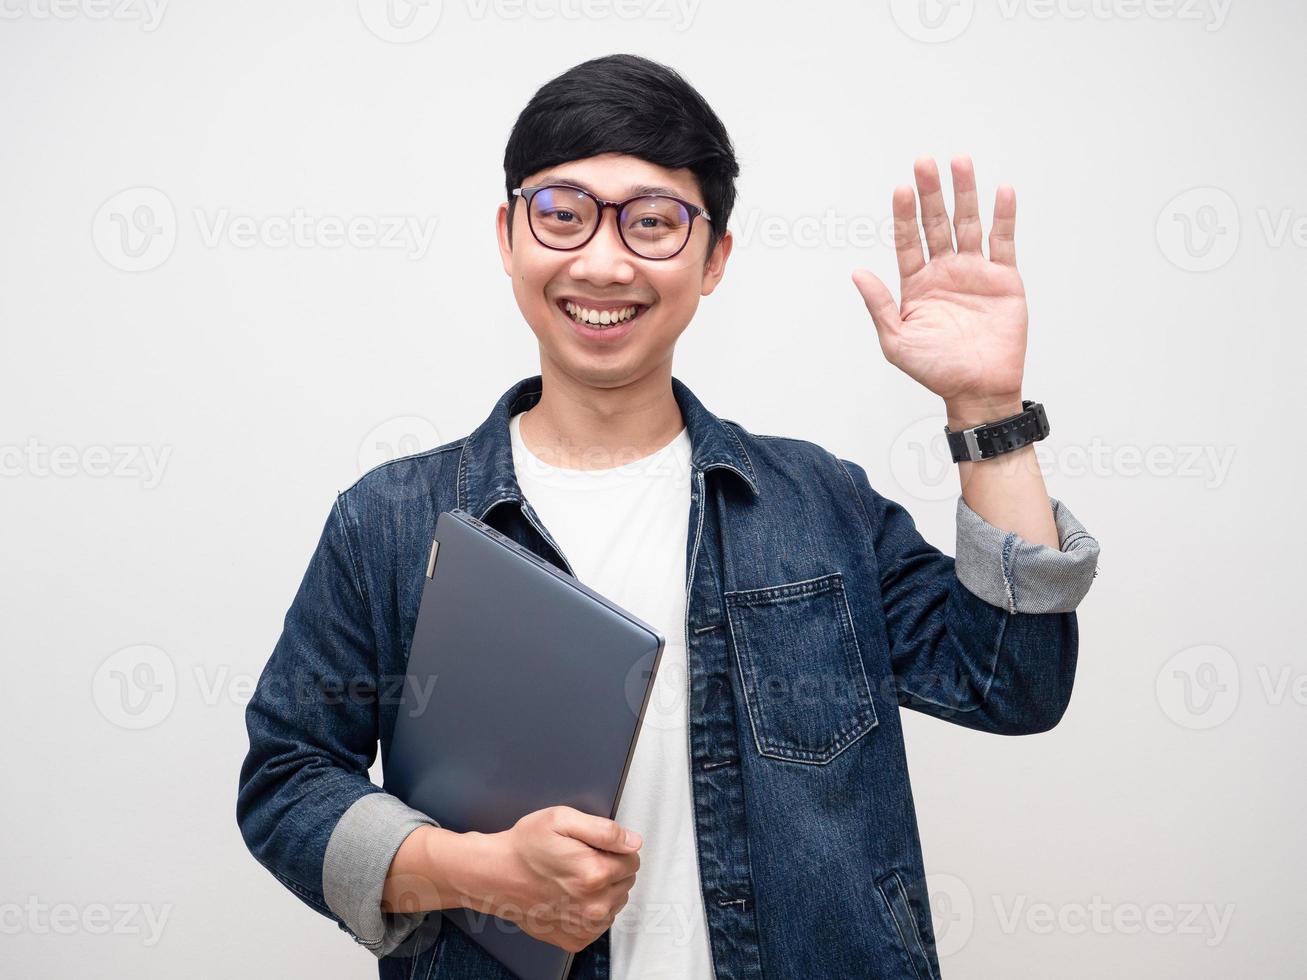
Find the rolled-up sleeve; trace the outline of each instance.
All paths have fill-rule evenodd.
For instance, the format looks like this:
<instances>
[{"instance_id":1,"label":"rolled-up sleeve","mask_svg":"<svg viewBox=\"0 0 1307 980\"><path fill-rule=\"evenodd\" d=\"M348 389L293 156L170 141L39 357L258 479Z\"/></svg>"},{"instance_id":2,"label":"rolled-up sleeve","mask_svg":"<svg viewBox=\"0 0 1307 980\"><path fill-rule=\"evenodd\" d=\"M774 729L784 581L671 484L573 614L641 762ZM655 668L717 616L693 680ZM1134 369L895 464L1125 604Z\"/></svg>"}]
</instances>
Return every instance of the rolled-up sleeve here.
<instances>
[{"instance_id":1,"label":"rolled-up sleeve","mask_svg":"<svg viewBox=\"0 0 1307 980\"><path fill-rule=\"evenodd\" d=\"M961 583L975 596L1010 613L1038 614L1074 611L1087 593L1097 572L1100 544L1082 525L1063 502L1050 497L1060 549L1030 542L1013 532L1001 530L986 521L959 496L957 506L956 574Z\"/></svg>"},{"instance_id":2,"label":"rolled-up sleeve","mask_svg":"<svg viewBox=\"0 0 1307 980\"><path fill-rule=\"evenodd\" d=\"M332 919L358 943L380 957L394 949L424 918L417 914L382 915L380 901L390 862L406 835L423 823L436 823L371 782L368 771L377 758L378 714L375 697L353 696L353 692L377 692L380 680L373 620L343 496L337 495L299 588L286 615L283 629L244 713L250 746L241 767L236 802L237 823L250 853L292 893L317 912Z\"/></svg>"},{"instance_id":3,"label":"rolled-up sleeve","mask_svg":"<svg viewBox=\"0 0 1307 980\"><path fill-rule=\"evenodd\" d=\"M326 846L323 867L323 888L326 903L363 946L380 958L392 952L421 924L427 913L386 913L381 911L380 903L390 864L403 841L421 825L440 826L435 820L389 793L377 792L360 798L344 813L334 828Z\"/></svg>"}]
</instances>

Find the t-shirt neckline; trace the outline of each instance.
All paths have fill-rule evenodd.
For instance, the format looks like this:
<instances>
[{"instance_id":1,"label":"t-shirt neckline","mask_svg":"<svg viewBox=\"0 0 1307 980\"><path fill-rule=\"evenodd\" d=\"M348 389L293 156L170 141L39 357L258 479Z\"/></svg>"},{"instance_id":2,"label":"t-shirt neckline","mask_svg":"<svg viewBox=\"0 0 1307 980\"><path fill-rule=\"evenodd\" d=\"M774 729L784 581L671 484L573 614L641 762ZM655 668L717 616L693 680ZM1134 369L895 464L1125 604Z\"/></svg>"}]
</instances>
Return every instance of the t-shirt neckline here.
<instances>
[{"instance_id":1,"label":"t-shirt neckline","mask_svg":"<svg viewBox=\"0 0 1307 980\"><path fill-rule=\"evenodd\" d=\"M555 466L541 459L528 448L520 432L520 420L523 413L519 412L510 417L510 430L515 453L521 453L537 474L544 473L561 479L582 480L592 480L632 475L659 462L683 444L688 448L688 426L684 426L668 443L648 455L618 466L592 469L579 469Z\"/></svg>"}]
</instances>

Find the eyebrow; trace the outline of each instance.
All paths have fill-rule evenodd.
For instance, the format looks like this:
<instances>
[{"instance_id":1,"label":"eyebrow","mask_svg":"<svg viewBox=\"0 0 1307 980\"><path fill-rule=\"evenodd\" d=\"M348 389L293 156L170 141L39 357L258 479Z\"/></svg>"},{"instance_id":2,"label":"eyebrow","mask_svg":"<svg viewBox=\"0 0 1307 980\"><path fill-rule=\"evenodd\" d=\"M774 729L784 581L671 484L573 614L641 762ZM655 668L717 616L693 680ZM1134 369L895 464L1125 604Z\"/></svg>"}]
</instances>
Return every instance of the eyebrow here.
<instances>
[{"instance_id":1,"label":"eyebrow","mask_svg":"<svg viewBox=\"0 0 1307 980\"><path fill-rule=\"evenodd\" d=\"M625 196L630 197L644 195L661 195L675 197L679 199L683 197L683 192L676 189L658 185L635 184L627 186ZM552 184L568 184L573 185L601 197L592 187L579 179L553 174L542 176L536 183L537 185Z\"/></svg>"}]
</instances>

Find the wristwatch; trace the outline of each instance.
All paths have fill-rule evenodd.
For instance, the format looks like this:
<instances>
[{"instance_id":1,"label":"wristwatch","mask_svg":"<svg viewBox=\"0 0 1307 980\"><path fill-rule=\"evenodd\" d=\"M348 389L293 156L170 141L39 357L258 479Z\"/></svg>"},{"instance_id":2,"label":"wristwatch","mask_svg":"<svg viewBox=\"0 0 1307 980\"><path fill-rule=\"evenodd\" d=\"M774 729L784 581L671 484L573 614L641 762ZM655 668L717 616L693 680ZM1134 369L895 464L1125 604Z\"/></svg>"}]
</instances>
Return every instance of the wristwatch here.
<instances>
[{"instance_id":1,"label":"wristwatch","mask_svg":"<svg viewBox=\"0 0 1307 980\"><path fill-rule=\"evenodd\" d=\"M985 460L1046 438L1051 430L1042 404L1029 400L1022 400L1023 411L1009 417L954 432L945 425L945 432L953 462Z\"/></svg>"}]
</instances>

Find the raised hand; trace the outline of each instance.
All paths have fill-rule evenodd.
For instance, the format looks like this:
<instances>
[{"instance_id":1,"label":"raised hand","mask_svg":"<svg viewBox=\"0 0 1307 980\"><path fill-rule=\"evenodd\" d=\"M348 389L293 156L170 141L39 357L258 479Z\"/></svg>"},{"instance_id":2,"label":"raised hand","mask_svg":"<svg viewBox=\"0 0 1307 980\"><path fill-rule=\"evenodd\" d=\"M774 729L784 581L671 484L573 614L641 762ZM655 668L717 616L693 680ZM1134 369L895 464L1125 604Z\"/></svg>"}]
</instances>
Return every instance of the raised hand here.
<instances>
[{"instance_id":1,"label":"raised hand","mask_svg":"<svg viewBox=\"0 0 1307 980\"><path fill-rule=\"evenodd\" d=\"M928 156L915 161L914 174L921 205L919 214L931 258L924 259L918 226L917 199L911 186L899 185L893 192L895 240L900 280L900 302L896 302L886 285L868 269L855 270L852 277L874 321L882 351L889 362L945 400L951 421L986 422L1020 410L1028 318L1023 282L1015 266L1015 191L1007 184L997 188L987 259L981 250L983 234L972 162L966 155L953 158L954 218L950 227L936 162Z\"/></svg>"}]
</instances>

